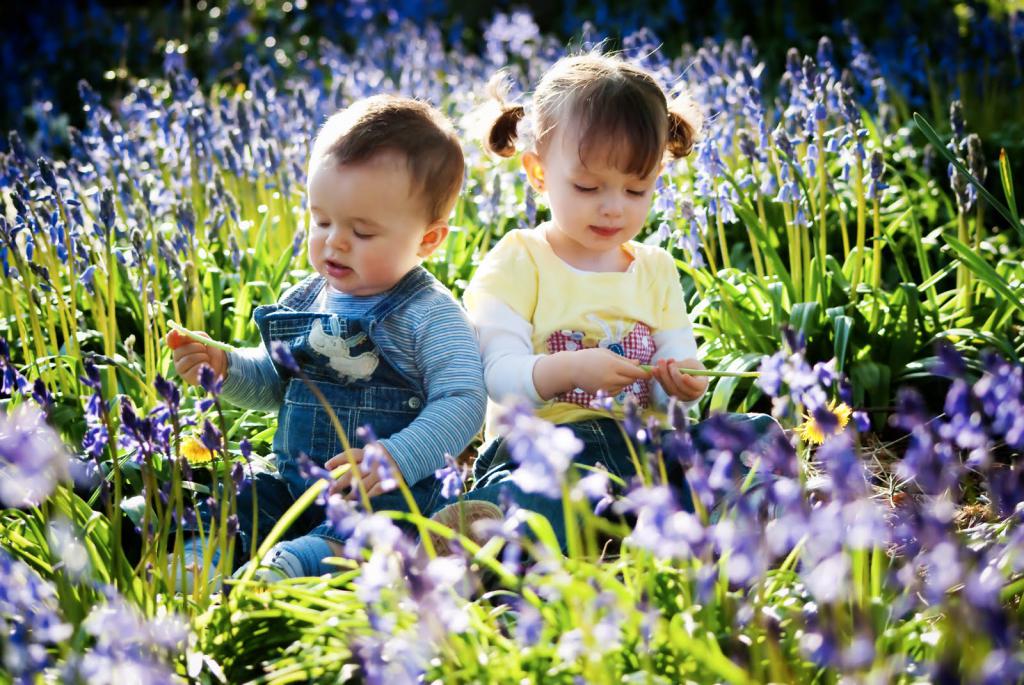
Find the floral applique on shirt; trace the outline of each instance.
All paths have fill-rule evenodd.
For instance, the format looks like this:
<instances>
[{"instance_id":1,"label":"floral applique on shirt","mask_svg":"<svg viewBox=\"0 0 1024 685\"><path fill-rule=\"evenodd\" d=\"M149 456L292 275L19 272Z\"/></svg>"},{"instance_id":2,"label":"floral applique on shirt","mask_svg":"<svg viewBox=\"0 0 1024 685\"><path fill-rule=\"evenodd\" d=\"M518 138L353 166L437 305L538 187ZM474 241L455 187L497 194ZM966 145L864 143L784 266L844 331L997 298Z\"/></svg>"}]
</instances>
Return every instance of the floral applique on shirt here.
<instances>
[{"instance_id":1,"label":"floral applique on shirt","mask_svg":"<svg viewBox=\"0 0 1024 685\"><path fill-rule=\"evenodd\" d=\"M642 322L638 322L626 333L628 323L619 321L613 326L594 316L589 317L601 328L604 336L600 337L576 330L559 330L549 336L547 340L548 353L579 350L600 347L608 349L624 357L638 360L642 364L650 364L656 349L651 328ZM641 408L649 407L651 400L649 381L638 380L618 394L614 399L617 404L624 402L627 395L632 394ZM572 391L556 396L555 401L567 402L590 408L595 399L595 395L578 388Z\"/></svg>"}]
</instances>

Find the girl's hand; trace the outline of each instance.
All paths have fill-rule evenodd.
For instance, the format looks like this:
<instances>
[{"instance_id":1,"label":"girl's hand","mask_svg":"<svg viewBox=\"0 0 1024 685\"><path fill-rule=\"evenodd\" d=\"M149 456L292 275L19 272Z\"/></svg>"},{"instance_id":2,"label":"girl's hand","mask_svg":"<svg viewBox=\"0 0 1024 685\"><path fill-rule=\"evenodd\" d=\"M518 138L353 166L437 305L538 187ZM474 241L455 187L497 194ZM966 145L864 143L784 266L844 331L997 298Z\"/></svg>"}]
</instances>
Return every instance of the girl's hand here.
<instances>
[{"instance_id":1,"label":"girl's hand","mask_svg":"<svg viewBox=\"0 0 1024 685\"><path fill-rule=\"evenodd\" d=\"M693 358L689 358L678 362L673 359L660 359L652 368L653 376L661 385L668 395L672 396L682 401L692 401L701 397L707 388L709 380L705 377L691 376L679 371L688 368L702 370L706 367L698 360Z\"/></svg>"},{"instance_id":2,"label":"girl's hand","mask_svg":"<svg viewBox=\"0 0 1024 685\"><path fill-rule=\"evenodd\" d=\"M368 496L372 498L385 492L379 473L379 469L374 466L366 469L361 468L364 458L364 448L353 448L345 452L340 453L329 459L325 464L325 469L332 470L347 463L355 465L344 473L330 487L330 494L340 493L347 499L354 500L360 497L360 490L354 482L354 474L357 470L360 474L360 478ZM392 477L396 479L401 477L397 465L389 453L383 447L377 446L390 463Z\"/></svg>"},{"instance_id":3,"label":"girl's hand","mask_svg":"<svg viewBox=\"0 0 1024 685\"><path fill-rule=\"evenodd\" d=\"M641 368L637 360L628 359L605 348L589 348L582 350L560 352L542 357L534 366L533 378L538 394L545 400L577 388L592 394L602 391L610 395L615 395L636 381L649 378L651 374Z\"/></svg>"},{"instance_id":4,"label":"girl's hand","mask_svg":"<svg viewBox=\"0 0 1024 685\"><path fill-rule=\"evenodd\" d=\"M195 341L176 331L172 330L167 335L166 342L172 350L172 355L175 368L179 376L187 382L193 385L199 385L199 370L204 364L210 366L219 378L226 378L228 362L227 355L224 351ZM205 333L201 334L208 337Z\"/></svg>"}]
</instances>

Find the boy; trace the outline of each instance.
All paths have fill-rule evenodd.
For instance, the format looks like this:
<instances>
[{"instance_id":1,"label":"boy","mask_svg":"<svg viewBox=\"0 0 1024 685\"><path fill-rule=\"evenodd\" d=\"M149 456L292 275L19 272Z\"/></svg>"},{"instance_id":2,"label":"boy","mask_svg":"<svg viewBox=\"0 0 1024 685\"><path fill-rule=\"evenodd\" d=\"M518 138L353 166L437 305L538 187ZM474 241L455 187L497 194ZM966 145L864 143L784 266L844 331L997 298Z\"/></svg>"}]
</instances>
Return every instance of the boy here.
<instances>
[{"instance_id":1,"label":"boy","mask_svg":"<svg viewBox=\"0 0 1024 685\"><path fill-rule=\"evenodd\" d=\"M304 453L319 465L334 468L352 459L361 464L365 435L356 429L370 424L394 473L408 482L419 507L428 516L444 504L433 472L444 465L444 454L458 455L481 429L486 403L482 367L473 328L449 292L420 265L448 237L447 219L459 194L464 172L463 154L454 130L441 114L423 102L391 96L375 96L360 101L329 118L314 141L308 169L308 196L312 219L308 255L314 274L288 291L277 304L258 307L253 315L264 344L230 353L170 334L176 371L187 381L196 385L202 364L225 378L221 397L236 405L260 409L280 408L273 446L280 475L258 477L254 485L260 510L258 534L264 536L292 502L315 481L301 474L298 457ZM317 507L293 525L290 535L310 534L278 544L267 558L271 568L259 574L266 579L323 574L333 570L321 560L340 554L339 540ZM305 376L317 386L334 410L353 449L347 456L325 408L301 378L271 360L271 343L284 343ZM376 468L365 468L361 477L375 510L406 509L398 492L385 493ZM251 547L251 503L238 500L243 553ZM331 487L342 492L352 483L348 473ZM202 560L194 538L190 543L191 561ZM346 496L359 497L357 488Z\"/></svg>"}]
</instances>

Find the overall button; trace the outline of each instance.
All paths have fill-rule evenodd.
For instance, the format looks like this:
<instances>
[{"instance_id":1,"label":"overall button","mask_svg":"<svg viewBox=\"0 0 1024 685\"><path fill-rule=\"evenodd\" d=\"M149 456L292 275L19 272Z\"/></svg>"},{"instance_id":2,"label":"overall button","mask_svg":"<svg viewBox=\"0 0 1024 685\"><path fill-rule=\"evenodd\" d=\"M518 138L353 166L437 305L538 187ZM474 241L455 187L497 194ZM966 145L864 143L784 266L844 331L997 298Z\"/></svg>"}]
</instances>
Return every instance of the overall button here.
<instances>
[{"instance_id":1,"label":"overall button","mask_svg":"<svg viewBox=\"0 0 1024 685\"><path fill-rule=\"evenodd\" d=\"M421 406L421 402L420 398L416 397L411 397L407 402L408 406L412 409L417 409Z\"/></svg>"}]
</instances>

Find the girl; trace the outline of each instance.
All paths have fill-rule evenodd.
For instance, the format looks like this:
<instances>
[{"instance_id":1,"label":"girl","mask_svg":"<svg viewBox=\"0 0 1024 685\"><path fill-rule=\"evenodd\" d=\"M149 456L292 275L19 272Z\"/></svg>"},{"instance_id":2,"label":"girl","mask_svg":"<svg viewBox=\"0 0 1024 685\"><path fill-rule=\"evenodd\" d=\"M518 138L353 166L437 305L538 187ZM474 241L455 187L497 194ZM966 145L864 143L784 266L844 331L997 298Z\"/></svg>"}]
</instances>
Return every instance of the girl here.
<instances>
[{"instance_id":1,"label":"girl","mask_svg":"<svg viewBox=\"0 0 1024 685\"><path fill-rule=\"evenodd\" d=\"M648 216L656 180L667 158L679 159L690 153L702 122L693 105L670 101L651 74L614 56L587 54L562 58L543 77L532 97L532 110L503 102L484 143L491 152L508 157L516 153L516 140L522 138L522 164L532 189L548 198L552 219L532 229L509 231L485 257L465 293L464 302L479 336L488 393L493 403L529 400L540 418L569 427L585 446L575 462L591 466L599 462L626 481L636 473L616 418L624 418L627 399L647 415L665 411L670 397L690 406L706 392L707 379L684 374L686 369L702 369L674 258L662 248L634 242ZM478 487L466 497L470 500L496 501L496 489L507 489L519 506L546 514L565 549L561 502L524 493L508 480L510 463L500 438L477 460ZM602 409L594 409L594 401L607 396ZM493 429L494 411L489 411L488 429ZM676 485L682 485L682 472L675 472Z\"/></svg>"}]
</instances>

